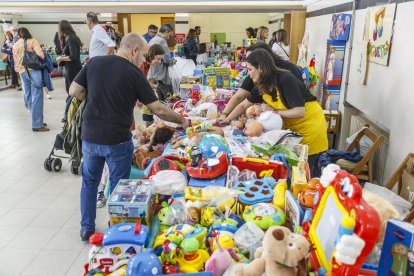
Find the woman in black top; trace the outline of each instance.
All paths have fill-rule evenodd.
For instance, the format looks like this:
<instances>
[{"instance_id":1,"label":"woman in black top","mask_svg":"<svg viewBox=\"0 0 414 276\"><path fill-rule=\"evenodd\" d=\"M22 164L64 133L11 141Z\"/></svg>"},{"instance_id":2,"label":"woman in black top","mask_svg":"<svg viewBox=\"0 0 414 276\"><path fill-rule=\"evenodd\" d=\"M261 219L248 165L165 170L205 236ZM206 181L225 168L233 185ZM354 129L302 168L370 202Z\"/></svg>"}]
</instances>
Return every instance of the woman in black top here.
<instances>
[{"instance_id":1,"label":"woman in black top","mask_svg":"<svg viewBox=\"0 0 414 276\"><path fill-rule=\"evenodd\" d=\"M69 93L69 88L72 82L82 67L80 59L80 51L83 44L80 39L76 34L69 22L65 20L60 20L58 27L58 32L59 36L60 44L62 48L62 55L56 58L57 63L62 63L65 68L65 84L66 92ZM61 121L66 121L66 117L67 111L70 105L71 98L68 94L68 97L66 101L66 105L64 119Z\"/></svg>"}]
</instances>

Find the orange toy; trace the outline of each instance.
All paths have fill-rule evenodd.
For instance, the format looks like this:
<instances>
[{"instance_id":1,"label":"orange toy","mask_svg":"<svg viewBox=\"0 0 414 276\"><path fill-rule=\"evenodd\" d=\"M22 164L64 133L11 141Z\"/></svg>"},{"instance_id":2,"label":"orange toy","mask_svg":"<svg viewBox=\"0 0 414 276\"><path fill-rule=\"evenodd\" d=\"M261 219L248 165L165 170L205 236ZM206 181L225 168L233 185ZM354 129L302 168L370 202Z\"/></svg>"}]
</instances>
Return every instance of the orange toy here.
<instances>
[{"instance_id":1,"label":"orange toy","mask_svg":"<svg viewBox=\"0 0 414 276\"><path fill-rule=\"evenodd\" d=\"M299 204L305 207L312 208L314 204L314 198L318 190L321 185L319 179L317 178L313 178L308 181L308 186L306 189L299 191L298 196L298 200Z\"/></svg>"}]
</instances>

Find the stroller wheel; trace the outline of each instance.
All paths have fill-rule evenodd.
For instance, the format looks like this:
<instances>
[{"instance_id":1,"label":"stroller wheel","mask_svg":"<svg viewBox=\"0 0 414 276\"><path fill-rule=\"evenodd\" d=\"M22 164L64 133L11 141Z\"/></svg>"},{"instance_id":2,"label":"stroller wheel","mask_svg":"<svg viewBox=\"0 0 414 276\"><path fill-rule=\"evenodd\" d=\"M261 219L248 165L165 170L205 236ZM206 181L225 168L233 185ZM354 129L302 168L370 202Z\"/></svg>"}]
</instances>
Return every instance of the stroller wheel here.
<instances>
[{"instance_id":1,"label":"stroller wheel","mask_svg":"<svg viewBox=\"0 0 414 276\"><path fill-rule=\"evenodd\" d=\"M49 158L45 159L44 164L44 169L48 171L52 171L51 163L53 159L52 160L49 156Z\"/></svg>"},{"instance_id":2,"label":"stroller wheel","mask_svg":"<svg viewBox=\"0 0 414 276\"><path fill-rule=\"evenodd\" d=\"M78 175L79 173L79 167L75 165L72 163L71 166L71 173L75 175Z\"/></svg>"},{"instance_id":3,"label":"stroller wheel","mask_svg":"<svg viewBox=\"0 0 414 276\"><path fill-rule=\"evenodd\" d=\"M53 171L58 172L60 171L62 167L62 163L61 159L57 158L55 160L54 158L51 164L51 169L52 167Z\"/></svg>"}]
</instances>

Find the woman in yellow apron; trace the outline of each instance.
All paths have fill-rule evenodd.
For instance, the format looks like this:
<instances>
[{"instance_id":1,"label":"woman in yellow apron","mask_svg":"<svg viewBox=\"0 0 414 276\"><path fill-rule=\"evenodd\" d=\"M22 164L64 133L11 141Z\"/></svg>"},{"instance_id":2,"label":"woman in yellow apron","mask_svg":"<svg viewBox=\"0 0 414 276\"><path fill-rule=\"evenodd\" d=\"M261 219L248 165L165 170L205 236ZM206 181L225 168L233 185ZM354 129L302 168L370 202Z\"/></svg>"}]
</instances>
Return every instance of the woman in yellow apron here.
<instances>
[{"instance_id":1,"label":"woman in yellow apron","mask_svg":"<svg viewBox=\"0 0 414 276\"><path fill-rule=\"evenodd\" d=\"M326 124L325 118L322 109L314 96L309 93L304 84L289 72L275 66L272 58L269 53L262 49L257 49L250 54L247 58L247 66L250 77L256 85L247 99L237 106L228 116L224 122L227 123L241 115L251 105L257 103L265 103L272 107L283 119L285 128L298 133L303 136L302 144L308 145L309 149L309 154L308 161L313 175L317 176L321 173L313 170L316 165L319 155L328 149L328 142Z\"/></svg>"}]
</instances>

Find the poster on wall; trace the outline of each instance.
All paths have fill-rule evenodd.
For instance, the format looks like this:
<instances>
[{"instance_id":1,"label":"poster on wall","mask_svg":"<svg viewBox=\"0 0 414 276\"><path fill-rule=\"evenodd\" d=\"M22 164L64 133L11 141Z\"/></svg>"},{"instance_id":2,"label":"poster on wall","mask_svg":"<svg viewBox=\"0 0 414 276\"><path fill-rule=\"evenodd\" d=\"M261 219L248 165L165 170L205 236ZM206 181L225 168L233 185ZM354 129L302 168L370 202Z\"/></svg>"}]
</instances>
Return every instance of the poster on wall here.
<instances>
[{"instance_id":1,"label":"poster on wall","mask_svg":"<svg viewBox=\"0 0 414 276\"><path fill-rule=\"evenodd\" d=\"M182 33L175 33L174 36L175 43L184 43L186 39L186 34Z\"/></svg>"},{"instance_id":2,"label":"poster on wall","mask_svg":"<svg viewBox=\"0 0 414 276\"><path fill-rule=\"evenodd\" d=\"M343 65L344 61L345 49L345 41L338 41L328 40L327 47L327 53L325 61L325 65L323 83L328 86L334 86L340 88L342 79Z\"/></svg>"},{"instance_id":3,"label":"poster on wall","mask_svg":"<svg viewBox=\"0 0 414 276\"><path fill-rule=\"evenodd\" d=\"M389 59L391 46L391 41L392 37L394 20L395 16L396 4L392 4L384 5L374 7L370 7L368 11L370 16L369 21L369 28L368 26L369 34L370 50L369 57L369 61L375 63L383 65L388 66Z\"/></svg>"},{"instance_id":4,"label":"poster on wall","mask_svg":"<svg viewBox=\"0 0 414 276\"><path fill-rule=\"evenodd\" d=\"M321 103L322 108L326 110L339 110L340 92L340 90L336 88L330 88L325 85L323 85L323 94L322 98Z\"/></svg>"},{"instance_id":5,"label":"poster on wall","mask_svg":"<svg viewBox=\"0 0 414 276\"><path fill-rule=\"evenodd\" d=\"M330 30L330 34L329 36L331 40L340 40L347 41L349 37L352 15L350 14L346 14L340 13L342 14L333 14L332 16Z\"/></svg>"}]
</instances>

